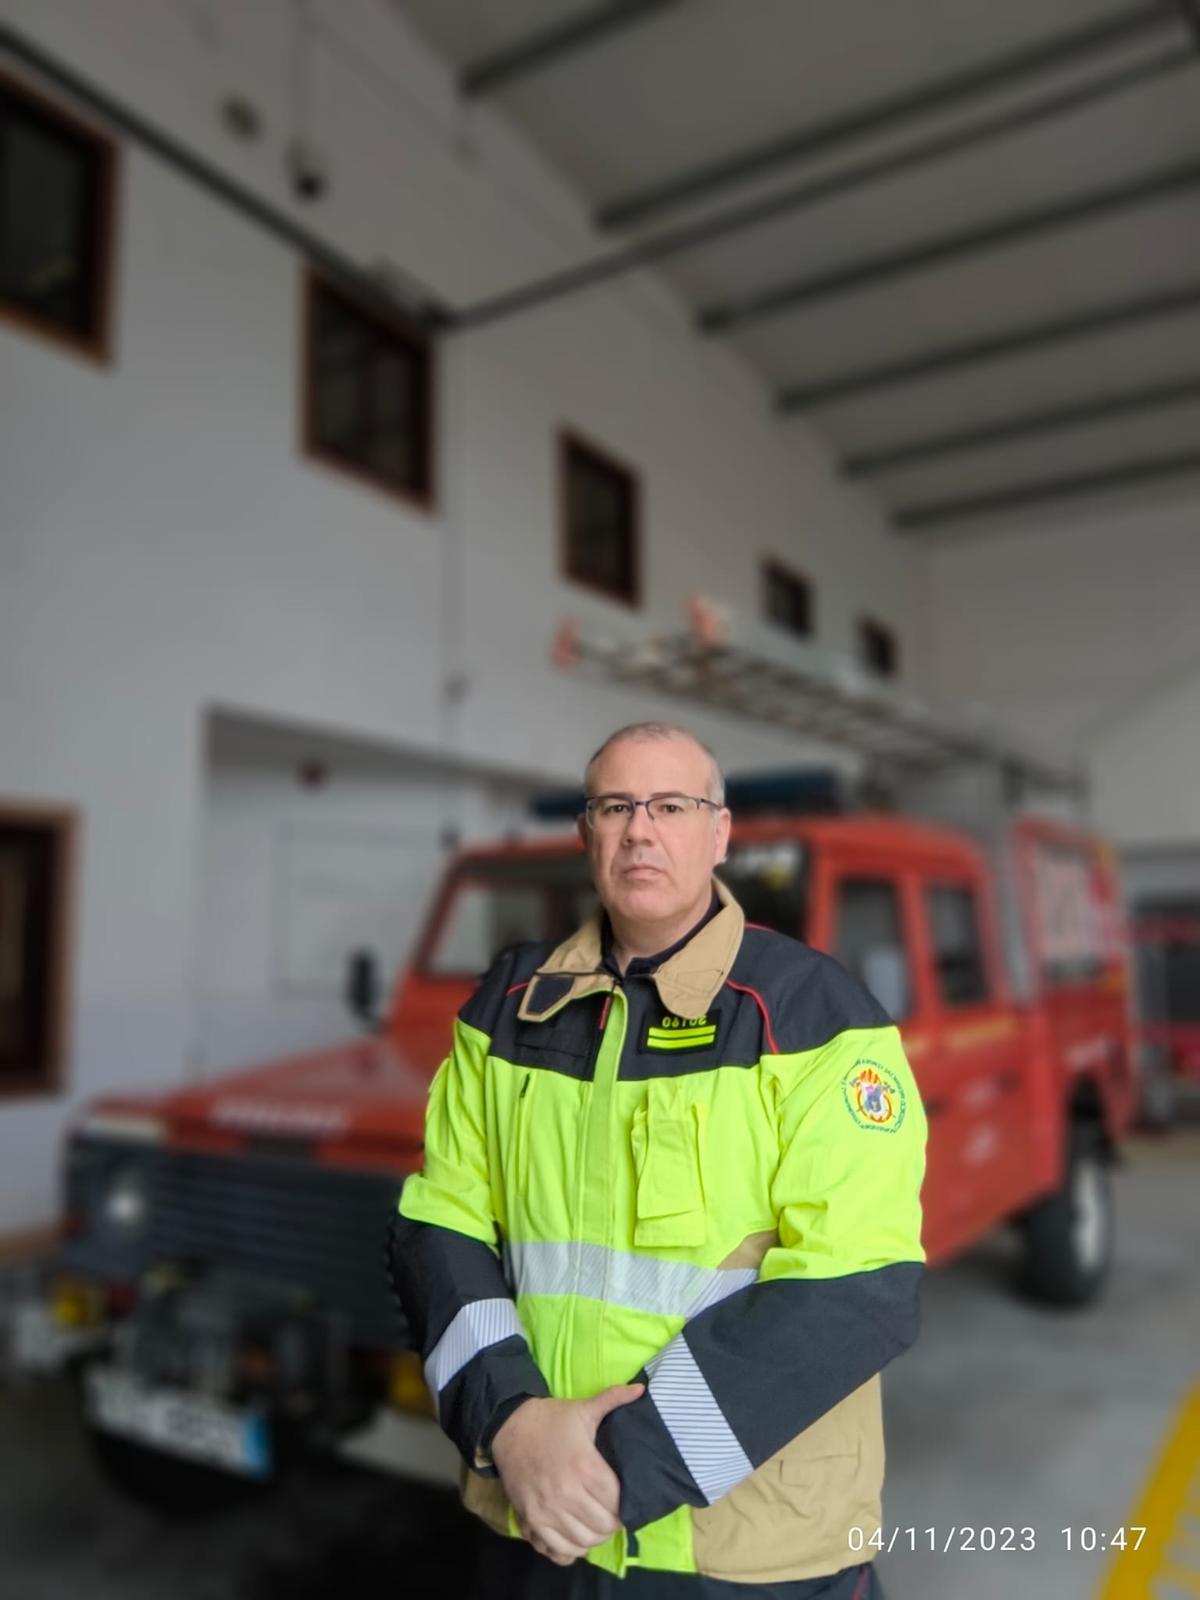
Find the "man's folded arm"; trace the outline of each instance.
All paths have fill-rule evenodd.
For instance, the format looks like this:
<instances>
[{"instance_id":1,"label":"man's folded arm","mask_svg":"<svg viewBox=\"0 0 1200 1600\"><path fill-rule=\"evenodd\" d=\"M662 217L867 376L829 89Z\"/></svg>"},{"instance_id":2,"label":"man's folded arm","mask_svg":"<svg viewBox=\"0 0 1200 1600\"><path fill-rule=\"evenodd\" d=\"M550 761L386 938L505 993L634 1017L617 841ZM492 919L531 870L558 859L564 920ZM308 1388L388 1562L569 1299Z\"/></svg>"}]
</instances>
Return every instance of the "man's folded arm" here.
<instances>
[{"instance_id":1,"label":"man's folded arm","mask_svg":"<svg viewBox=\"0 0 1200 1600\"><path fill-rule=\"evenodd\" d=\"M388 1240L388 1263L391 1280L423 1360L427 1385L436 1403L440 1424L470 1465L487 1475L495 1475L489 1452L494 1433L522 1399L548 1395L548 1387L531 1354L498 1254L496 1224L488 1179L483 1101L483 1070L488 1037L460 1017L453 1047L431 1086L426 1118L424 1171L406 1180Z\"/></svg>"},{"instance_id":2,"label":"man's folded arm","mask_svg":"<svg viewBox=\"0 0 1200 1600\"><path fill-rule=\"evenodd\" d=\"M696 1315L637 1376L649 1384L644 1397L611 1413L600 1426L596 1444L622 1481L621 1521L636 1530L684 1503L700 1508L717 1500L915 1341L919 1325L919 1285L923 1270L920 1194L925 1162L926 1122L920 1098L895 1027L845 1030L821 1050L779 1059L781 1161L772 1191L781 1242L766 1253L756 1282ZM866 1110L861 1109L852 1082L866 1070Z\"/></svg>"}]
</instances>

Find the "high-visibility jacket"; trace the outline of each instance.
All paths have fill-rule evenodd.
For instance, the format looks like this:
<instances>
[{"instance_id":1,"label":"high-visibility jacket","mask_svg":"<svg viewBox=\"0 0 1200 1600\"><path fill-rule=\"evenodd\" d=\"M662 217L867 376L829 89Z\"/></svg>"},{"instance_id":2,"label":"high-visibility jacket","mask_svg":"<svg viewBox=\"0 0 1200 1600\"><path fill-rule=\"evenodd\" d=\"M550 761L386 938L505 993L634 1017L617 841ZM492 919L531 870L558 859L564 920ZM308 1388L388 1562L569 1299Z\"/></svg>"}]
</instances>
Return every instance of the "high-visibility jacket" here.
<instances>
[{"instance_id":1,"label":"high-visibility jacket","mask_svg":"<svg viewBox=\"0 0 1200 1600\"><path fill-rule=\"evenodd\" d=\"M884 1463L879 1370L917 1337L922 1263L920 1191L925 1166L926 1116L896 1028L869 993L835 961L784 935L746 924L731 894L716 882L721 909L652 972L633 962L623 978L603 958L600 912L562 945L517 944L499 958L457 1018L453 1046L430 1088L424 1169L403 1186L391 1266L444 1427L464 1456L464 1501L499 1531L520 1535L486 1448L521 1396L588 1397L617 1382L646 1381L647 1391L603 1420L596 1443L621 1480L620 1530L587 1558L616 1575L631 1565L764 1584L832 1574L874 1555Z\"/></svg>"}]
</instances>

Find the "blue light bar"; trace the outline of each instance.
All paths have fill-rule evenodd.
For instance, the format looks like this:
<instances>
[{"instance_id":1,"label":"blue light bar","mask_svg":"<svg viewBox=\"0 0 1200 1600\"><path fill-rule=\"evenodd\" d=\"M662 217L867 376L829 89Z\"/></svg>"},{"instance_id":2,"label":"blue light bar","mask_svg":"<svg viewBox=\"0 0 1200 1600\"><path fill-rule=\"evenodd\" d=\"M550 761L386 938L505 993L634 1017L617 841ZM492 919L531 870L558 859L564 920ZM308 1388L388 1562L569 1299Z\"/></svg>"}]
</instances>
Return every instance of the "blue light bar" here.
<instances>
[{"instance_id":1,"label":"blue light bar","mask_svg":"<svg viewBox=\"0 0 1200 1600\"><path fill-rule=\"evenodd\" d=\"M732 775L727 779L726 790L727 803L736 816L766 813L838 813L848 809L849 799L845 778L836 768L811 766L779 769Z\"/></svg>"},{"instance_id":2,"label":"blue light bar","mask_svg":"<svg viewBox=\"0 0 1200 1600\"><path fill-rule=\"evenodd\" d=\"M544 821L573 821L583 812L585 795L581 789L545 791L532 797L528 803L528 810L532 816Z\"/></svg>"}]
</instances>

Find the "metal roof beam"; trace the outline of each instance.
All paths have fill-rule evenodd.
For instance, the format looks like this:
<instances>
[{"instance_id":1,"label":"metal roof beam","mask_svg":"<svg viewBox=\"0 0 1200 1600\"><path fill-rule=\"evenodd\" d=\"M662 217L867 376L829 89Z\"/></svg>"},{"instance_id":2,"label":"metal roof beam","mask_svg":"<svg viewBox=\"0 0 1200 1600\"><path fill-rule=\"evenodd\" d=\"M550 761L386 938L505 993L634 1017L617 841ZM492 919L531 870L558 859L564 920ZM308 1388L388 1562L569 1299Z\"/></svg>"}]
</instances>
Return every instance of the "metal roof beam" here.
<instances>
[{"instance_id":1,"label":"metal roof beam","mask_svg":"<svg viewBox=\"0 0 1200 1600\"><path fill-rule=\"evenodd\" d=\"M1176 380L1003 418L993 422L920 437L847 455L841 462L841 471L849 478L866 478L953 455L1017 440L1034 438L1058 431L1200 399L1200 373Z\"/></svg>"},{"instance_id":2,"label":"metal roof beam","mask_svg":"<svg viewBox=\"0 0 1200 1600\"><path fill-rule=\"evenodd\" d=\"M975 518L1034 505L1200 473L1200 452L1192 451L1131 460L1100 470L1020 482L969 495L901 506L892 511L892 521L900 531L910 533L956 521Z\"/></svg>"},{"instance_id":3,"label":"metal roof beam","mask_svg":"<svg viewBox=\"0 0 1200 1600\"><path fill-rule=\"evenodd\" d=\"M797 412L895 386L941 376L970 367L1133 326L1141 322L1200 309L1200 282L1142 296L1124 298L1067 316L1020 325L1003 332L940 346L921 354L829 376L812 383L788 386L777 394L776 405L781 412Z\"/></svg>"},{"instance_id":4,"label":"metal roof beam","mask_svg":"<svg viewBox=\"0 0 1200 1600\"><path fill-rule=\"evenodd\" d=\"M681 0L605 0L558 23L537 31L466 66L459 76L459 91L468 98L479 98L531 74L540 71L670 7L679 4Z\"/></svg>"},{"instance_id":5,"label":"metal roof beam","mask_svg":"<svg viewBox=\"0 0 1200 1600\"><path fill-rule=\"evenodd\" d=\"M639 224L665 210L697 201L729 185L755 179L788 164L817 155L826 155L866 135L890 134L916 119L955 108L984 95L1007 88L1041 72L1077 64L1091 55L1123 46L1179 21L1177 5L1159 0L1126 8L1090 25L1059 33L959 72L928 81L917 88L886 97L682 173L602 205L596 213L596 225L607 229Z\"/></svg>"},{"instance_id":6,"label":"metal roof beam","mask_svg":"<svg viewBox=\"0 0 1200 1600\"><path fill-rule=\"evenodd\" d=\"M1183 193L1200 186L1200 162L1192 161L1166 166L1130 182L1094 189L1072 199L1015 213L985 225L935 236L902 249L855 261L847 261L802 279L779 283L699 310L695 323L706 334L725 333L801 307L1016 244Z\"/></svg>"},{"instance_id":7,"label":"metal roof beam","mask_svg":"<svg viewBox=\"0 0 1200 1600\"><path fill-rule=\"evenodd\" d=\"M743 232L787 214L937 160L1018 133L1171 72L1195 66L1195 54L1189 45L1181 45L1012 110L998 113L896 150L849 165L831 174L793 186L765 198L735 206L697 222L672 228L630 247L500 293L458 313L457 327L474 328L503 320L733 234Z\"/></svg>"}]
</instances>

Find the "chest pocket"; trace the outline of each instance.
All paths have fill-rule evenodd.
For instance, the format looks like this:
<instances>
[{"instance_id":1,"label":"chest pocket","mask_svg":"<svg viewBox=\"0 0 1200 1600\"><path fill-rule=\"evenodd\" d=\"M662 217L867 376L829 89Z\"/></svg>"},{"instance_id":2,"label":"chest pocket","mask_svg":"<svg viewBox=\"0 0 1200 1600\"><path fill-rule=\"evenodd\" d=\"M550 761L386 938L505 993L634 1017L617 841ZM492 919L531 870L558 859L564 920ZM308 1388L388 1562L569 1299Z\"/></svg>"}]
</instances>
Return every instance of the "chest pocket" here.
<instances>
[{"instance_id":1,"label":"chest pocket","mask_svg":"<svg viewBox=\"0 0 1200 1600\"><path fill-rule=\"evenodd\" d=\"M584 1006L569 1007L550 1021L539 1023L526 1022L518 1024L514 1037L514 1056L517 1065L543 1067L581 1079L585 1074L594 1023L590 1028Z\"/></svg>"},{"instance_id":2,"label":"chest pocket","mask_svg":"<svg viewBox=\"0 0 1200 1600\"><path fill-rule=\"evenodd\" d=\"M690 1100L677 1079L650 1079L646 1100L635 1112L631 1127L631 1141L636 1181L636 1212L634 1243L638 1247L699 1246L707 1239L707 1219L703 1177L703 1155L707 1106Z\"/></svg>"}]
</instances>

